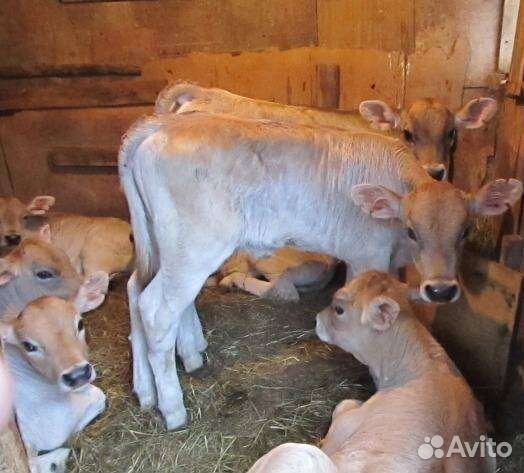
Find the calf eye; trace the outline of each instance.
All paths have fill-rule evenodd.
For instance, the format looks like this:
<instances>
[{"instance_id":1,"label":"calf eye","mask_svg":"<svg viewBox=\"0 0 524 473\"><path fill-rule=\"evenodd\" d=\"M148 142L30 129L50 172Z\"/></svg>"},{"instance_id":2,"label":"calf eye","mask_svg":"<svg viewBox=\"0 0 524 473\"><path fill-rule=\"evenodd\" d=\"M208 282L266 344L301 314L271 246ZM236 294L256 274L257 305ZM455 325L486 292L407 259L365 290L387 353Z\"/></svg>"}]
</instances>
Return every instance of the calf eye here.
<instances>
[{"instance_id":1,"label":"calf eye","mask_svg":"<svg viewBox=\"0 0 524 473\"><path fill-rule=\"evenodd\" d=\"M453 129L448 132L448 139L452 145L455 143L457 136L457 130L455 129Z\"/></svg>"},{"instance_id":2,"label":"calf eye","mask_svg":"<svg viewBox=\"0 0 524 473\"><path fill-rule=\"evenodd\" d=\"M412 133L409 130L405 129L404 128L403 133L404 137L406 141L411 142L415 141L414 140L414 137Z\"/></svg>"},{"instance_id":3,"label":"calf eye","mask_svg":"<svg viewBox=\"0 0 524 473\"><path fill-rule=\"evenodd\" d=\"M413 229L408 227L407 231L408 237L414 241L417 241L417 238L415 233Z\"/></svg>"},{"instance_id":4,"label":"calf eye","mask_svg":"<svg viewBox=\"0 0 524 473\"><path fill-rule=\"evenodd\" d=\"M466 227L463 231L461 235L461 240L466 240L469 235L470 231L470 227Z\"/></svg>"},{"instance_id":5,"label":"calf eye","mask_svg":"<svg viewBox=\"0 0 524 473\"><path fill-rule=\"evenodd\" d=\"M344 309L340 306L336 305L338 306L334 306L333 308L336 313L336 314L341 315L344 313Z\"/></svg>"},{"instance_id":6,"label":"calf eye","mask_svg":"<svg viewBox=\"0 0 524 473\"><path fill-rule=\"evenodd\" d=\"M78 331L80 332L84 330L84 324L83 320L80 320L78 323Z\"/></svg>"},{"instance_id":7,"label":"calf eye","mask_svg":"<svg viewBox=\"0 0 524 473\"><path fill-rule=\"evenodd\" d=\"M22 344L22 345L26 352L35 352L39 349L35 345L27 341L23 341Z\"/></svg>"},{"instance_id":8,"label":"calf eye","mask_svg":"<svg viewBox=\"0 0 524 473\"><path fill-rule=\"evenodd\" d=\"M37 278L41 279L42 280L49 279L54 277L52 273L51 272L46 270L41 270L43 271L38 271L36 274Z\"/></svg>"}]
</instances>

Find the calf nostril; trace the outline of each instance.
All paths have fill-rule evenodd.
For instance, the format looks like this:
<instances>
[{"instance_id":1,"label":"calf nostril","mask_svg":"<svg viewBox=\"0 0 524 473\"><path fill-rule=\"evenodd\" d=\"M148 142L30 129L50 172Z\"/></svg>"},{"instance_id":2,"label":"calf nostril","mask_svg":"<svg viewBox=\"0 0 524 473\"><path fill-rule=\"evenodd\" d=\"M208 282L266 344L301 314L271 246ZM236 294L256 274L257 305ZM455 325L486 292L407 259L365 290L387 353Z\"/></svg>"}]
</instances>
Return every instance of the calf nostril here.
<instances>
[{"instance_id":1,"label":"calf nostril","mask_svg":"<svg viewBox=\"0 0 524 473\"><path fill-rule=\"evenodd\" d=\"M437 284L431 285L429 284L425 286L425 292L429 300L436 302L448 302L454 299L458 292L458 286L455 284Z\"/></svg>"},{"instance_id":2,"label":"calf nostril","mask_svg":"<svg viewBox=\"0 0 524 473\"><path fill-rule=\"evenodd\" d=\"M62 375L62 380L65 385L72 388L78 387L82 386L91 380L92 372L92 368L89 363L82 366L77 367L66 373Z\"/></svg>"},{"instance_id":3,"label":"calf nostril","mask_svg":"<svg viewBox=\"0 0 524 473\"><path fill-rule=\"evenodd\" d=\"M21 240L21 236L16 234L8 234L10 235L5 235L5 239L8 244L11 245L17 245L19 244Z\"/></svg>"}]
</instances>

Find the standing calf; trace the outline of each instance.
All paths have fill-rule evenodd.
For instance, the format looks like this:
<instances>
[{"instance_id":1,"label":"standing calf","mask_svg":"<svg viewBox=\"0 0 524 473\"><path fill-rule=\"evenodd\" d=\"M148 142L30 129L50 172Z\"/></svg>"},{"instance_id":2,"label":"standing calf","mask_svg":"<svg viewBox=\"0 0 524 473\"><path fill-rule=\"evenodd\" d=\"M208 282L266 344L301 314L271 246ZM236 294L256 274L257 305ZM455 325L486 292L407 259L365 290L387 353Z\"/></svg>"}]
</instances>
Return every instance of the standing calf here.
<instances>
[{"instance_id":1,"label":"standing calf","mask_svg":"<svg viewBox=\"0 0 524 473\"><path fill-rule=\"evenodd\" d=\"M320 450L312 446L296 444L285 444L276 448L257 461L249 473L432 473L495 473L497 460L490 456L482 457L480 447L472 457L463 457L458 453L446 455L450 446L458 437L462 444L480 442L488 427L482 409L466 382L445 352L413 314L407 298L407 287L383 272L370 271L359 276L335 294L332 305L317 316L317 333L321 340L334 344L351 353L369 368L379 391L363 404L357 400L343 400L334 411L330 428ZM428 458L419 455L420 447L428 445L427 438L441 437L444 455Z\"/></svg>"},{"instance_id":2,"label":"standing calf","mask_svg":"<svg viewBox=\"0 0 524 473\"><path fill-rule=\"evenodd\" d=\"M0 336L6 343L6 357L14 378L15 389L14 404L21 435L27 450L33 456L41 450L52 451L62 446L72 434L80 431L105 409L105 396L100 389L91 385L95 377L94 367L87 361L87 349L84 326L80 314L94 309L103 301L108 282L107 275L101 272L92 275L81 287L73 301L68 301L55 297L43 297L32 302L16 317L0 323ZM44 465L48 456L33 458L34 465ZM60 451L50 454L52 458L63 456Z\"/></svg>"},{"instance_id":3,"label":"standing calf","mask_svg":"<svg viewBox=\"0 0 524 473\"><path fill-rule=\"evenodd\" d=\"M202 365L200 352L206 347L194 305L195 298L208 277L237 249L272 249L292 244L302 249L330 254L348 263L355 275L369 269L386 270L401 267L413 260L422 276L420 292L424 300L443 303L455 300L461 295L457 279L457 262L467 231L470 215L499 215L521 198L522 184L515 179L490 182L475 195L469 196L447 183L431 179L406 147L392 139L373 134L354 134L332 129L323 129L194 112L190 114L165 115L139 120L129 131L120 150L119 171L130 209L136 247L137 269L128 286L131 316L135 390L143 407L157 403L170 429L185 423L186 413L174 361L176 348L188 370Z\"/></svg>"},{"instance_id":4,"label":"standing calf","mask_svg":"<svg viewBox=\"0 0 524 473\"><path fill-rule=\"evenodd\" d=\"M412 149L415 155L434 178L441 180L446 178L452 155L456 146L457 130L464 129L478 129L493 118L497 110L497 104L494 99L486 97L471 100L461 109L455 113L435 100L428 98L416 101L405 111L399 114L385 103L378 100L368 100L360 104L359 113L317 109L287 105L239 96L222 89L201 87L190 83L180 83L173 85L169 85L160 92L155 105L155 113L202 111L228 114L240 117L266 119L303 125L336 127L353 132L368 132L372 129L396 137Z\"/></svg>"},{"instance_id":5,"label":"standing calf","mask_svg":"<svg viewBox=\"0 0 524 473\"><path fill-rule=\"evenodd\" d=\"M24 205L17 198L0 198L0 248L13 246L19 243L21 239L32 235L41 226L46 223L50 225L52 243L67 254L77 271L81 274L88 275L98 271L105 271L111 276L130 270L134 253L130 224L121 219L109 217L95 217L63 213L47 213L56 201L53 196L37 196L28 205Z\"/></svg>"}]
</instances>

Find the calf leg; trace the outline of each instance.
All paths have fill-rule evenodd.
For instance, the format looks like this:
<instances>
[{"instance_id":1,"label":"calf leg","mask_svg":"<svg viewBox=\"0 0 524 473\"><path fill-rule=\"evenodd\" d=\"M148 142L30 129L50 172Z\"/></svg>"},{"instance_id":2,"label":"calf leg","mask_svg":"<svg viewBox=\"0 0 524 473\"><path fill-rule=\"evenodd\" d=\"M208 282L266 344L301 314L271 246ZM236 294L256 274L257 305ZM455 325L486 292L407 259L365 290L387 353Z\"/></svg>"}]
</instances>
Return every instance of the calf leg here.
<instances>
[{"instance_id":1,"label":"calf leg","mask_svg":"<svg viewBox=\"0 0 524 473\"><path fill-rule=\"evenodd\" d=\"M193 302L186 309L183 314L177 336L177 351L183 363L185 371L189 373L195 371L203 366L203 358L202 353L207 349L207 343L205 339L199 317Z\"/></svg>"},{"instance_id":2,"label":"calf leg","mask_svg":"<svg viewBox=\"0 0 524 473\"><path fill-rule=\"evenodd\" d=\"M138 305L138 300L140 293L140 286L137 280L136 270L131 276L127 284L127 288L129 303L131 329L130 340L132 349L133 365L133 389L138 398L141 408L146 409L155 406L157 401L153 374L148 359L148 354L147 341L145 336L144 329L140 316Z\"/></svg>"},{"instance_id":3,"label":"calf leg","mask_svg":"<svg viewBox=\"0 0 524 473\"><path fill-rule=\"evenodd\" d=\"M298 292L289 278L285 277L276 278L270 281L264 281L240 272L235 272L222 279L219 283L221 287L230 288L235 287L257 296L272 299L277 299L289 301L296 301L300 298Z\"/></svg>"}]
</instances>

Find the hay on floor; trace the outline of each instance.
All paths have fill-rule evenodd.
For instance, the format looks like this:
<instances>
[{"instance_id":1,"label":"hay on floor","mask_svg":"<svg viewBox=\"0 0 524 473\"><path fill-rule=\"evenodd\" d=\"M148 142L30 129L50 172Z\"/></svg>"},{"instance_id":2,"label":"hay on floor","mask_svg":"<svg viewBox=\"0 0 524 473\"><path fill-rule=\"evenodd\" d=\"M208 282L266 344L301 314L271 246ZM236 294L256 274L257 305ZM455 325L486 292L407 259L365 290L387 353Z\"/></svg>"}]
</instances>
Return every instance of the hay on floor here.
<instances>
[{"instance_id":1,"label":"hay on floor","mask_svg":"<svg viewBox=\"0 0 524 473\"><path fill-rule=\"evenodd\" d=\"M365 399L373 389L367 370L352 357L319 341L314 333L315 314L328 304L332 290L305 295L299 304L273 303L242 294L207 290L199 297L198 306L209 344L206 367L190 376L179 370L190 420L187 428L167 433L160 417L156 412L141 412L131 390L131 367L128 341L129 325L124 285L121 281L111 292L104 306L87 317L91 358L96 364L98 375L97 383L108 396L108 409L99 419L71 442L74 451L70 470L76 473L136 473L140 472L175 473L214 473L247 471L254 461L274 446L289 441L316 443L326 433L334 406L342 399L352 398Z\"/></svg>"}]
</instances>

